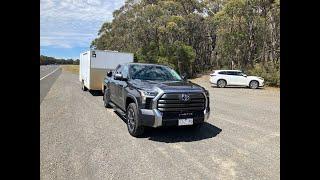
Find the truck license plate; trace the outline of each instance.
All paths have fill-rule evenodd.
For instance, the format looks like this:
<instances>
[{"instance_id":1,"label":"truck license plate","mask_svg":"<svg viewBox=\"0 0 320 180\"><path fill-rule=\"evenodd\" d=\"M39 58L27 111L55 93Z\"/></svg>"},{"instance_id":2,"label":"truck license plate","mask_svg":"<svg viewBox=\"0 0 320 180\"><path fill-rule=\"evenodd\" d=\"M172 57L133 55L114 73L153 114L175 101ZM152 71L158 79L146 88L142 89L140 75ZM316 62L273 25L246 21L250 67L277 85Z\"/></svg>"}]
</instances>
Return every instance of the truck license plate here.
<instances>
[{"instance_id":1,"label":"truck license plate","mask_svg":"<svg viewBox=\"0 0 320 180\"><path fill-rule=\"evenodd\" d=\"M192 125L193 123L193 118L188 118L186 119L180 119L178 120L178 124L179 126L188 125Z\"/></svg>"}]
</instances>

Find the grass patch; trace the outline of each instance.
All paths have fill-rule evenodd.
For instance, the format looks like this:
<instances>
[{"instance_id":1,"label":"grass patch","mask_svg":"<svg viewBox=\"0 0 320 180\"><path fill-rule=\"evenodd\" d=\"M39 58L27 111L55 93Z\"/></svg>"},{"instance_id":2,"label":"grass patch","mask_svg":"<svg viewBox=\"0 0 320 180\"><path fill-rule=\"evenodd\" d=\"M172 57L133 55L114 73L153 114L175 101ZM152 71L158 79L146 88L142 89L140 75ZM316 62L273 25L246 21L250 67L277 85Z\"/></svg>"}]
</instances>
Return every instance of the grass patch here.
<instances>
[{"instance_id":1,"label":"grass patch","mask_svg":"<svg viewBox=\"0 0 320 180\"><path fill-rule=\"evenodd\" d=\"M61 65L62 70L65 72L69 72L75 74L79 74L79 65Z\"/></svg>"}]
</instances>

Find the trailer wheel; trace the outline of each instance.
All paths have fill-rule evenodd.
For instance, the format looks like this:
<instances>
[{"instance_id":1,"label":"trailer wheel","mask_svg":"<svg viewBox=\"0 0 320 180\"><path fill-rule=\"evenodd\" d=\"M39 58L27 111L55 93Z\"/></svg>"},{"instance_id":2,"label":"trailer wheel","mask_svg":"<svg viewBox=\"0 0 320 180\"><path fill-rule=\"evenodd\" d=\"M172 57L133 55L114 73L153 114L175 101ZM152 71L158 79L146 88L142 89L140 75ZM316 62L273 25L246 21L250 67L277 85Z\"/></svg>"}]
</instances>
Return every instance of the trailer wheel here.
<instances>
[{"instance_id":1,"label":"trailer wheel","mask_svg":"<svg viewBox=\"0 0 320 180\"><path fill-rule=\"evenodd\" d=\"M83 91L87 91L87 89L84 84L84 81L82 80L81 88Z\"/></svg>"}]
</instances>

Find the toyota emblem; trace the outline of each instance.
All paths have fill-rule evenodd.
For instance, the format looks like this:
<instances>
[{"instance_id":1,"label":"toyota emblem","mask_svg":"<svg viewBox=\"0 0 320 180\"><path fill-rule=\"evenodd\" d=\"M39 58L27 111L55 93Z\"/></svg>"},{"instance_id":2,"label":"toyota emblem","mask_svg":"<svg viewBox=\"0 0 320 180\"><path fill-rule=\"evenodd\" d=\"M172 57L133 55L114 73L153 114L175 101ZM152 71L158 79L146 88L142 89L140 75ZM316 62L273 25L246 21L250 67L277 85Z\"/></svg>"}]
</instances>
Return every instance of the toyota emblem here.
<instances>
[{"instance_id":1,"label":"toyota emblem","mask_svg":"<svg viewBox=\"0 0 320 180\"><path fill-rule=\"evenodd\" d=\"M189 101L190 97L190 96L186 94L182 94L181 96L181 100L184 101Z\"/></svg>"}]
</instances>

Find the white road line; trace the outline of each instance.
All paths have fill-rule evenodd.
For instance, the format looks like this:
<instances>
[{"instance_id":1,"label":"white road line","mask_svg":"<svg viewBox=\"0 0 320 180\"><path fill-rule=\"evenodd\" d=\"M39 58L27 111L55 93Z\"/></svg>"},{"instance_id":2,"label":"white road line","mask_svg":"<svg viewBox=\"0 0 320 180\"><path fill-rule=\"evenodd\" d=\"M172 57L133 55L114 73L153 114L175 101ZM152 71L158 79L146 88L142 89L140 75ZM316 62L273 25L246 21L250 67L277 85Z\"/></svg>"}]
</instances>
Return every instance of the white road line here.
<instances>
[{"instance_id":1,"label":"white road line","mask_svg":"<svg viewBox=\"0 0 320 180\"><path fill-rule=\"evenodd\" d=\"M52 74L60 68L59 66L58 68L53 71L40 79L40 81Z\"/></svg>"}]
</instances>

